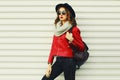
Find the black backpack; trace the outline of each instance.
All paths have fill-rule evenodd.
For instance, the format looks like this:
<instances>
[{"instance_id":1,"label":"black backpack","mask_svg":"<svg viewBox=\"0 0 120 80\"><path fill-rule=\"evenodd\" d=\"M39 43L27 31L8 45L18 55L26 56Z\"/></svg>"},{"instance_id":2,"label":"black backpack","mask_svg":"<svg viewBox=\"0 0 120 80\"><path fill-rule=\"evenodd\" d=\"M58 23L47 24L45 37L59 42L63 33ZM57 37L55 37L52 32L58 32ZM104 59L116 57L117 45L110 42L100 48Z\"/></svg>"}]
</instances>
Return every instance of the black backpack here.
<instances>
[{"instance_id":1,"label":"black backpack","mask_svg":"<svg viewBox=\"0 0 120 80\"><path fill-rule=\"evenodd\" d=\"M83 41L85 49L84 50L82 53L79 49L72 45L70 47L72 48L74 56L74 59L76 63L76 69L80 69L80 66L84 64L87 60L89 56L89 52L88 51L89 49L86 43L84 42ZM72 31L72 27L70 30L70 34Z\"/></svg>"}]
</instances>

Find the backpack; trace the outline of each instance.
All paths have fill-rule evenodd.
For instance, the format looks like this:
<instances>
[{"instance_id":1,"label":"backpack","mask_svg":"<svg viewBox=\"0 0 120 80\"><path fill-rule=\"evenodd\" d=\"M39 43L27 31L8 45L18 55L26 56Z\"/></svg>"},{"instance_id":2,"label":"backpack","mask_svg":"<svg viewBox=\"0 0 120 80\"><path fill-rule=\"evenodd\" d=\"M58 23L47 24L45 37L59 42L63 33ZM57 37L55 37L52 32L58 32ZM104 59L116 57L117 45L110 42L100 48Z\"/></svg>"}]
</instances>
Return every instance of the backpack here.
<instances>
[{"instance_id":1,"label":"backpack","mask_svg":"<svg viewBox=\"0 0 120 80\"><path fill-rule=\"evenodd\" d=\"M88 51L89 49L86 43L84 41L83 43L85 48L83 52L82 53L79 49L72 45L73 46L69 46L72 48L74 56L74 58L76 65L76 69L80 69L80 66L84 64L87 60L89 56L89 52ZM70 30L70 34L72 31L72 27Z\"/></svg>"}]
</instances>

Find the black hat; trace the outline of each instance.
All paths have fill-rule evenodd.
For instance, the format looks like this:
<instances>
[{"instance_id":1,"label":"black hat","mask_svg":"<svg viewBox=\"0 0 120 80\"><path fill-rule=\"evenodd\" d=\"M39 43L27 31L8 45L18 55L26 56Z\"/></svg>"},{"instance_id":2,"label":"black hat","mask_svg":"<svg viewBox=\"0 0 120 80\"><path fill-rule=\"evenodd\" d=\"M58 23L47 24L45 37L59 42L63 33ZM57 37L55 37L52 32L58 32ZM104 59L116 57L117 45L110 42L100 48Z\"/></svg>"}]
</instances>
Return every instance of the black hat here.
<instances>
[{"instance_id":1,"label":"black hat","mask_svg":"<svg viewBox=\"0 0 120 80\"><path fill-rule=\"evenodd\" d=\"M76 16L75 13L73 9L69 4L65 3L63 4L57 4L55 8L56 12L57 12L57 11L60 7L64 7L68 9L70 12L73 18L77 17Z\"/></svg>"}]
</instances>

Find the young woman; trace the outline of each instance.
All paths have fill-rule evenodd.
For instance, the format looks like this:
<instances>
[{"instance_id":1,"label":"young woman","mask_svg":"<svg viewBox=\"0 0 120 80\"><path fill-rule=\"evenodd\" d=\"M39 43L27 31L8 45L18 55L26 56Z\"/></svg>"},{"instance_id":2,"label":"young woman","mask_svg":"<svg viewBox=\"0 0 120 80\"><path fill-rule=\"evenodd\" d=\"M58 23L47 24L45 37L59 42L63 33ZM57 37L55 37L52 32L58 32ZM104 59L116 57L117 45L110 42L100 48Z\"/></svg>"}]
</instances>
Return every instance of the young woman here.
<instances>
[{"instance_id":1,"label":"young woman","mask_svg":"<svg viewBox=\"0 0 120 80\"><path fill-rule=\"evenodd\" d=\"M81 51L85 50L84 49L84 43L83 45L82 39L80 35L80 31L78 27L77 28L77 24L75 18L76 16L74 11L70 5L66 3L64 4L60 4L56 5L55 9L57 14L57 18L55 20L55 30L53 38L53 40L50 53L48 60L48 68L47 68L45 76L41 79L44 80L53 80L63 72L64 74L64 76L65 80L75 80L75 74L76 68L75 61L74 61L72 48L69 46L76 46ZM56 60L54 64L52 65L54 57L56 57ZM72 27L72 33L69 32L69 31Z\"/></svg>"}]
</instances>

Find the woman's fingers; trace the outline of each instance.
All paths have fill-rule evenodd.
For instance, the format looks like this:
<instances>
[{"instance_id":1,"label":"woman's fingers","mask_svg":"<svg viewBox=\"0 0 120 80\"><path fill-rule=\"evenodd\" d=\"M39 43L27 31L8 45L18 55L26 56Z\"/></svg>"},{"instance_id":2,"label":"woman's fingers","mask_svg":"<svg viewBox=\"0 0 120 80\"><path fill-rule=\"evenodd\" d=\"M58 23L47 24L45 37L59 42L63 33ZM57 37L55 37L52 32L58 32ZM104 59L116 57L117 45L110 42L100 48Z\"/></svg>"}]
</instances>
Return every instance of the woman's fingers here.
<instances>
[{"instance_id":1,"label":"woman's fingers","mask_svg":"<svg viewBox=\"0 0 120 80\"><path fill-rule=\"evenodd\" d=\"M49 77L51 73L52 70L51 66L48 66L48 68L46 72L46 77Z\"/></svg>"},{"instance_id":2,"label":"woman's fingers","mask_svg":"<svg viewBox=\"0 0 120 80\"><path fill-rule=\"evenodd\" d=\"M74 40L73 39L73 34L68 32L66 34L66 38L70 41Z\"/></svg>"}]
</instances>

